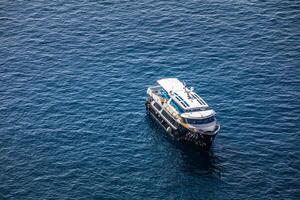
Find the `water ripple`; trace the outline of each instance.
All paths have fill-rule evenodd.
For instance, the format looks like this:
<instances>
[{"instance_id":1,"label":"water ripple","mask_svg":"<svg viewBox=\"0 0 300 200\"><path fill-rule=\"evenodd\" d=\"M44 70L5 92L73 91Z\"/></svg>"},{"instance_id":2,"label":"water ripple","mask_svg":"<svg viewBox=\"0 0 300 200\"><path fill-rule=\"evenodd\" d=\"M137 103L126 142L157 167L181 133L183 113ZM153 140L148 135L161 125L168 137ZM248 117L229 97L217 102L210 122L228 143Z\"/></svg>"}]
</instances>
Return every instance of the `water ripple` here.
<instances>
[{"instance_id":1,"label":"water ripple","mask_svg":"<svg viewBox=\"0 0 300 200\"><path fill-rule=\"evenodd\" d=\"M203 1L105 1L47 2L36 0L30 2L6 1L0 5L0 59L0 132L1 136L0 159L0 199L223 199L296 199L299 195L299 158L300 152L299 143L300 89L299 80L300 36L298 23L300 19L299 10L300 4L296 1L217 0ZM146 88L162 77L177 77L184 80L198 91L217 112L222 129L215 142L212 152L204 154L197 149L179 144L166 136L162 130L145 115L144 103Z\"/></svg>"}]
</instances>

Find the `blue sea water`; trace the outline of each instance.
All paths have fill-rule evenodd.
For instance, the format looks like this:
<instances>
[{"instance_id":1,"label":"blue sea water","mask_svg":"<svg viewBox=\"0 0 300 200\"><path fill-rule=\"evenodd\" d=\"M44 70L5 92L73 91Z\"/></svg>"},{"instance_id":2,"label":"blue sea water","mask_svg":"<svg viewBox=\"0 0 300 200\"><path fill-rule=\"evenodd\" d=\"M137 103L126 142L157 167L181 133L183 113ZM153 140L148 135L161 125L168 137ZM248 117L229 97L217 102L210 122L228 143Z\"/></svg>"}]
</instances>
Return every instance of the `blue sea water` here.
<instances>
[{"instance_id":1,"label":"blue sea water","mask_svg":"<svg viewBox=\"0 0 300 200\"><path fill-rule=\"evenodd\" d=\"M0 199L206 199L300 199L300 2L283 0L212 0L160 1L156 0L62 1L12 1L2 0L0 6ZM215 109L222 127L211 152L207 154L182 146L166 136L160 128L147 117L144 106L147 87L164 77L177 77L191 86Z\"/></svg>"}]
</instances>

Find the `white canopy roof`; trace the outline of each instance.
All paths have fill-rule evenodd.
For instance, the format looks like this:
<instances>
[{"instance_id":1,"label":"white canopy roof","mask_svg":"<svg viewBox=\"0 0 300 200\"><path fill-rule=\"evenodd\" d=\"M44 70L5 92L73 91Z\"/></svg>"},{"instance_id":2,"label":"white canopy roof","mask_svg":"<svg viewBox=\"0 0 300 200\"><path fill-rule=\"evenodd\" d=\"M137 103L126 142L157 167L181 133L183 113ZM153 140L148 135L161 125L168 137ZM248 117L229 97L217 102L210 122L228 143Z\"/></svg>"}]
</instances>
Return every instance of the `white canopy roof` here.
<instances>
[{"instance_id":1,"label":"white canopy roof","mask_svg":"<svg viewBox=\"0 0 300 200\"><path fill-rule=\"evenodd\" d=\"M185 87L185 85L176 78L165 78L167 79L162 79L157 81L157 82L163 89L167 91L171 98L185 110L194 110L198 108L204 108L208 107L208 106L205 101L194 92Z\"/></svg>"},{"instance_id":2,"label":"white canopy roof","mask_svg":"<svg viewBox=\"0 0 300 200\"><path fill-rule=\"evenodd\" d=\"M157 81L158 84L161 85L169 94L172 90L173 92L177 91L184 90L184 86L182 82L181 82L176 78L165 78L167 79L162 79Z\"/></svg>"}]
</instances>

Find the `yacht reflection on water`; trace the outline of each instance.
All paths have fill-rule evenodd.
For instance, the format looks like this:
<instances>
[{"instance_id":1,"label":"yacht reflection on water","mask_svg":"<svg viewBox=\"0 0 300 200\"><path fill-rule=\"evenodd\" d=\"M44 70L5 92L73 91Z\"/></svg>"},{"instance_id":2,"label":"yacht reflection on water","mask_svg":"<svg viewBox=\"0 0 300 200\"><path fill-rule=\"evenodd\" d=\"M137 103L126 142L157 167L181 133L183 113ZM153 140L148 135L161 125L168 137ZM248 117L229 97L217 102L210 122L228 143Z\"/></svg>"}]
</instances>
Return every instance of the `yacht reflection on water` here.
<instances>
[{"instance_id":1,"label":"yacht reflection on water","mask_svg":"<svg viewBox=\"0 0 300 200\"><path fill-rule=\"evenodd\" d=\"M221 167L219 166L219 162L217 157L214 153L213 151L209 152L199 151L196 147L185 145L178 144L177 147L181 150L182 154L183 164L183 169L187 171L185 172L191 173L194 175L212 174L218 177L220 177L221 171Z\"/></svg>"}]
</instances>

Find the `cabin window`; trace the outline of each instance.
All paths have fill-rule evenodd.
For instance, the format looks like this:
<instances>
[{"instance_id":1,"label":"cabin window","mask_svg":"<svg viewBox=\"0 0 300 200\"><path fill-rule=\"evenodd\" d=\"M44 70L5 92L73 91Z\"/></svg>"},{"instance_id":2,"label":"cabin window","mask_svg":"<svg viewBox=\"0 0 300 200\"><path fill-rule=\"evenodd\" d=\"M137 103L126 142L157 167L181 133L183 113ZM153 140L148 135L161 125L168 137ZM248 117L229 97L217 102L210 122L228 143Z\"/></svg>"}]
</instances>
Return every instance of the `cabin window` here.
<instances>
[{"instance_id":1,"label":"cabin window","mask_svg":"<svg viewBox=\"0 0 300 200\"><path fill-rule=\"evenodd\" d=\"M154 104L155 108L156 108L160 111L161 110L161 106L157 103L155 102Z\"/></svg>"},{"instance_id":2,"label":"cabin window","mask_svg":"<svg viewBox=\"0 0 300 200\"><path fill-rule=\"evenodd\" d=\"M176 121L172 118L174 117L172 117L164 110L163 109L162 114L170 123L174 125L175 123L176 125Z\"/></svg>"},{"instance_id":3,"label":"cabin window","mask_svg":"<svg viewBox=\"0 0 300 200\"><path fill-rule=\"evenodd\" d=\"M186 112L195 112L200 111L211 110L211 108L209 107L200 107L202 108L197 108L187 109Z\"/></svg>"},{"instance_id":4,"label":"cabin window","mask_svg":"<svg viewBox=\"0 0 300 200\"><path fill-rule=\"evenodd\" d=\"M212 122L215 121L215 117L213 117L215 116L203 119L192 119L186 118L186 122L189 124L199 125L202 124L207 124Z\"/></svg>"}]
</instances>

